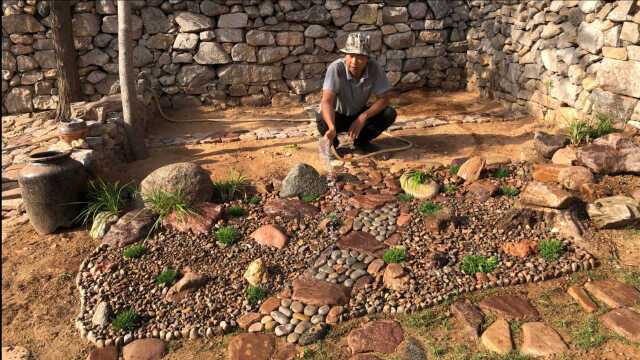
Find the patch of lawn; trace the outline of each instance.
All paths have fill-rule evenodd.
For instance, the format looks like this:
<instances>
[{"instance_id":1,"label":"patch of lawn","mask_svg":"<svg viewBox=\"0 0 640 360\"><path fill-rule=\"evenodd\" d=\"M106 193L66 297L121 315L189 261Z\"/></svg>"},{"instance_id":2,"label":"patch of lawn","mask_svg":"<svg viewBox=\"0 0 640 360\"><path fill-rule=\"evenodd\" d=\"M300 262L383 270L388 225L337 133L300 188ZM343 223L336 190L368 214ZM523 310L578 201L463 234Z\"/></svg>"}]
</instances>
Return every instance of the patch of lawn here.
<instances>
[{"instance_id":1,"label":"patch of lawn","mask_svg":"<svg viewBox=\"0 0 640 360\"><path fill-rule=\"evenodd\" d=\"M579 327L573 331L572 335L575 343L580 349L585 350L589 350L593 348L597 347L603 344L607 340L606 336L601 333L600 328L598 321L595 317L591 317L585 321L581 323Z\"/></svg>"},{"instance_id":2,"label":"patch of lawn","mask_svg":"<svg viewBox=\"0 0 640 360\"><path fill-rule=\"evenodd\" d=\"M455 194L458 189L457 185L453 184L446 184L443 189L446 194Z\"/></svg>"},{"instance_id":3,"label":"patch of lawn","mask_svg":"<svg viewBox=\"0 0 640 360\"><path fill-rule=\"evenodd\" d=\"M306 203L309 203L317 201L320 197L320 196L312 194L306 194L300 196L300 200Z\"/></svg>"}]
</instances>

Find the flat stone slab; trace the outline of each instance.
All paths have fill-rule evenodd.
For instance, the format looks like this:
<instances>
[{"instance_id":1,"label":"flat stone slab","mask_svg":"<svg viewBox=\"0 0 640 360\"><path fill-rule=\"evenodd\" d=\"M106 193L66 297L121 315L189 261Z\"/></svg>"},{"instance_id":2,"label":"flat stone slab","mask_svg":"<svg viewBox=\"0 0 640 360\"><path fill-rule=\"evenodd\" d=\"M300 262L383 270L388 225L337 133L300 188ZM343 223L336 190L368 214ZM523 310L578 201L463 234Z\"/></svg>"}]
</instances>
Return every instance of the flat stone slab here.
<instances>
[{"instance_id":1,"label":"flat stone slab","mask_svg":"<svg viewBox=\"0 0 640 360\"><path fill-rule=\"evenodd\" d=\"M253 232L251 235L256 242L262 245L276 248L281 250L286 245L288 238L280 228L276 225L267 224L262 226Z\"/></svg>"},{"instance_id":2,"label":"flat stone slab","mask_svg":"<svg viewBox=\"0 0 640 360\"><path fill-rule=\"evenodd\" d=\"M460 300L451 305L451 311L462 325L465 331L473 338L477 339L480 333L480 328L484 320L484 316L478 308L470 302Z\"/></svg>"},{"instance_id":3,"label":"flat stone slab","mask_svg":"<svg viewBox=\"0 0 640 360\"><path fill-rule=\"evenodd\" d=\"M557 332L549 326L542 322L530 322L522 325L523 341L520 351L523 355L538 356L546 356L561 353L569 349Z\"/></svg>"},{"instance_id":4,"label":"flat stone slab","mask_svg":"<svg viewBox=\"0 0 640 360\"><path fill-rule=\"evenodd\" d=\"M313 216L319 213L318 209L312 205L303 202L297 199L271 199L265 203L263 210L268 215L276 216L277 215L290 218L301 218L305 216Z\"/></svg>"},{"instance_id":5,"label":"flat stone slab","mask_svg":"<svg viewBox=\"0 0 640 360\"><path fill-rule=\"evenodd\" d=\"M346 305L349 300L349 294L348 289L340 285L330 283L325 281L302 277L299 277L293 281L293 291L292 300L301 302L305 304L318 306L331 305Z\"/></svg>"},{"instance_id":6,"label":"flat stone slab","mask_svg":"<svg viewBox=\"0 0 640 360\"><path fill-rule=\"evenodd\" d=\"M582 307L585 312L591 313L597 310L598 307L589 296L583 287L577 286L571 286L567 291L568 294Z\"/></svg>"},{"instance_id":7,"label":"flat stone slab","mask_svg":"<svg viewBox=\"0 0 640 360\"><path fill-rule=\"evenodd\" d=\"M107 346L100 348L96 348L91 351L87 357L87 360L118 360L118 349L114 346ZM1 359L5 359L4 355Z\"/></svg>"},{"instance_id":8,"label":"flat stone slab","mask_svg":"<svg viewBox=\"0 0 640 360\"><path fill-rule=\"evenodd\" d=\"M382 257L383 254L387 247L383 242L376 240L374 236L368 233L360 231L353 231L339 239L337 245L340 249L347 250L355 250L376 257Z\"/></svg>"},{"instance_id":9,"label":"flat stone slab","mask_svg":"<svg viewBox=\"0 0 640 360\"><path fill-rule=\"evenodd\" d=\"M601 280L597 281L586 282L584 286L589 293L598 300L604 303L610 308L629 307L640 301L640 292L633 287L622 282L614 280Z\"/></svg>"},{"instance_id":10,"label":"flat stone slab","mask_svg":"<svg viewBox=\"0 0 640 360\"><path fill-rule=\"evenodd\" d=\"M195 213L182 215L175 212L170 213L163 221L163 225L180 232L190 232L197 235L208 234L212 226L220 219L222 212L222 206L217 204L209 203L203 203L195 206Z\"/></svg>"},{"instance_id":11,"label":"flat stone slab","mask_svg":"<svg viewBox=\"0 0 640 360\"><path fill-rule=\"evenodd\" d=\"M507 354L513 350L513 344L509 325L506 320L500 318L495 321L485 330L480 339L483 346L490 351L500 354Z\"/></svg>"},{"instance_id":12,"label":"flat stone slab","mask_svg":"<svg viewBox=\"0 0 640 360\"><path fill-rule=\"evenodd\" d=\"M276 338L274 334L251 333L242 333L231 338L228 344L228 360L269 360L275 349L275 342Z\"/></svg>"},{"instance_id":13,"label":"flat stone slab","mask_svg":"<svg viewBox=\"0 0 640 360\"><path fill-rule=\"evenodd\" d=\"M365 195L357 195L352 197L348 199L349 204L357 208L372 209L372 210L382 206L385 204L396 200L395 196L388 194L367 194Z\"/></svg>"},{"instance_id":14,"label":"flat stone slab","mask_svg":"<svg viewBox=\"0 0 640 360\"><path fill-rule=\"evenodd\" d=\"M160 360L166 353L166 346L163 340L152 338L145 339L136 340L123 347L123 360Z\"/></svg>"},{"instance_id":15,"label":"flat stone slab","mask_svg":"<svg viewBox=\"0 0 640 360\"><path fill-rule=\"evenodd\" d=\"M640 314L632 309L626 308L619 308L610 311L599 318L602 324L619 335L624 337L629 340L635 342L640 342Z\"/></svg>"},{"instance_id":16,"label":"flat stone slab","mask_svg":"<svg viewBox=\"0 0 640 360\"><path fill-rule=\"evenodd\" d=\"M353 354L369 352L393 353L402 341L405 333L399 323L393 320L379 320L366 323L363 327L351 331L348 336L347 343Z\"/></svg>"},{"instance_id":17,"label":"flat stone slab","mask_svg":"<svg viewBox=\"0 0 640 360\"><path fill-rule=\"evenodd\" d=\"M129 245L138 241L147 236L148 233L155 219L155 215L146 209L134 209L122 216L115 224L111 226L109 230L102 240L102 243L110 246L121 247Z\"/></svg>"},{"instance_id":18,"label":"flat stone slab","mask_svg":"<svg viewBox=\"0 0 640 360\"><path fill-rule=\"evenodd\" d=\"M539 317L539 313L528 301L528 300L519 296L511 295L500 295L483 299L479 304L479 307L483 310L492 312L499 316L504 318L507 320L534 320Z\"/></svg>"}]
</instances>

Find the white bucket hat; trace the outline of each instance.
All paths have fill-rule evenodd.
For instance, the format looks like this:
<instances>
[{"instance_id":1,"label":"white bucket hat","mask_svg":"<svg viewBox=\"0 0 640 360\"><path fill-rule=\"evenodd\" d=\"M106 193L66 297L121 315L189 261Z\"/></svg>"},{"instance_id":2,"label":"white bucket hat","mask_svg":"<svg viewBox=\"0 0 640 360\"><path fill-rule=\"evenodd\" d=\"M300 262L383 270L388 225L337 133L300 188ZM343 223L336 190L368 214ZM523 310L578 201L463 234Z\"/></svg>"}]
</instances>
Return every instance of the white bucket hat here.
<instances>
[{"instance_id":1,"label":"white bucket hat","mask_svg":"<svg viewBox=\"0 0 640 360\"><path fill-rule=\"evenodd\" d=\"M355 32L349 34L346 41L345 45L340 51L344 53L351 54L358 54L368 56L369 54L369 36L362 32Z\"/></svg>"}]
</instances>

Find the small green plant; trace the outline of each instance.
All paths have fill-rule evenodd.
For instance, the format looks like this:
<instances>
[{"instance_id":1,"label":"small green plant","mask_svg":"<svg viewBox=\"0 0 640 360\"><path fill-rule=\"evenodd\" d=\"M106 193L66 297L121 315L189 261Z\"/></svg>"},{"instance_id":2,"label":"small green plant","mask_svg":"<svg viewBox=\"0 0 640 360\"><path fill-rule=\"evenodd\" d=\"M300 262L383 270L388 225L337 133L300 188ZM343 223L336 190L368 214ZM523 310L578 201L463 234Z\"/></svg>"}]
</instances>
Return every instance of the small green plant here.
<instances>
[{"instance_id":1,"label":"small green plant","mask_svg":"<svg viewBox=\"0 0 640 360\"><path fill-rule=\"evenodd\" d=\"M496 269L499 263L499 260L492 256L488 258L478 255L468 255L463 258L461 267L463 272L467 274L474 274L480 272L485 273L489 273Z\"/></svg>"},{"instance_id":2,"label":"small green plant","mask_svg":"<svg viewBox=\"0 0 640 360\"><path fill-rule=\"evenodd\" d=\"M342 221L338 218L336 214L332 213L330 214L329 214L327 218L329 221L328 225L335 229L339 228L342 224Z\"/></svg>"},{"instance_id":3,"label":"small green plant","mask_svg":"<svg viewBox=\"0 0 640 360\"><path fill-rule=\"evenodd\" d=\"M256 205L260 203L261 202L261 198L257 195L254 195L247 199L247 203L251 204L252 205Z\"/></svg>"},{"instance_id":4,"label":"small green plant","mask_svg":"<svg viewBox=\"0 0 640 360\"><path fill-rule=\"evenodd\" d=\"M599 346L603 344L606 340L606 336L601 333L599 325L597 320L595 317L591 317L582 323L573 333L573 337L574 341L579 348L583 350L588 350Z\"/></svg>"},{"instance_id":5,"label":"small green plant","mask_svg":"<svg viewBox=\"0 0 640 360\"><path fill-rule=\"evenodd\" d=\"M143 255L147 251L146 247L142 244L135 244L127 247L123 250L123 257L129 259L138 258Z\"/></svg>"},{"instance_id":6,"label":"small green plant","mask_svg":"<svg viewBox=\"0 0 640 360\"><path fill-rule=\"evenodd\" d=\"M457 175L457 174L459 170L461 165L453 164L450 167L449 171L450 175Z\"/></svg>"},{"instance_id":7,"label":"small green plant","mask_svg":"<svg viewBox=\"0 0 640 360\"><path fill-rule=\"evenodd\" d=\"M108 183L101 179L89 181L88 192L88 200L85 207L78 216L77 220L82 220L83 225L93 221L97 214L101 212L106 212L118 216L121 211L125 209L129 202L129 197L133 192L133 188L128 184L121 184L118 182Z\"/></svg>"},{"instance_id":8,"label":"small green plant","mask_svg":"<svg viewBox=\"0 0 640 360\"><path fill-rule=\"evenodd\" d=\"M415 198L411 195L406 193L401 193L397 195L398 199L403 202L409 202Z\"/></svg>"},{"instance_id":9,"label":"small green plant","mask_svg":"<svg viewBox=\"0 0 640 360\"><path fill-rule=\"evenodd\" d=\"M258 286L256 286L250 285L246 290L246 298L249 303L249 304L254 305L258 303L258 302L266 297L267 293L264 289Z\"/></svg>"},{"instance_id":10,"label":"small green plant","mask_svg":"<svg viewBox=\"0 0 640 360\"><path fill-rule=\"evenodd\" d=\"M168 286L172 284L176 279L178 276L178 272L175 270L168 268L167 268L161 272L156 278L156 283L159 285L164 285Z\"/></svg>"},{"instance_id":11,"label":"small green plant","mask_svg":"<svg viewBox=\"0 0 640 360\"><path fill-rule=\"evenodd\" d=\"M232 170L229 175L226 179L213 182L214 190L214 198L219 201L225 202L229 201L234 200L240 191L244 191L249 182L247 177L246 177L236 170Z\"/></svg>"},{"instance_id":12,"label":"small green plant","mask_svg":"<svg viewBox=\"0 0 640 360\"><path fill-rule=\"evenodd\" d=\"M403 262L406 258L406 250L404 247L396 246L385 251L383 255L383 260L386 264L397 263Z\"/></svg>"},{"instance_id":13,"label":"small green plant","mask_svg":"<svg viewBox=\"0 0 640 360\"><path fill-rule=\"evenodd\" d=\"M308 203L314 202L318 200L320 197L320 196L313 194L303 194L305 195L301 195L300 198L303 202Z\"/></svg>"},{"instance_id":14,"label":"small green plant","mask_svg":"<svg viewBox=\"0 0 640 360\"><path fill-rule=\"evenodd\" d=\"M115 330L122 331L130 331L135 329L139 327L140 323L140 316L135 310L131 309L127 309L117 314L115 318L112 322L112 326Z\"/></svg>"},{"instance_id":15,"label":"small green plant","mask_svg":"<svg viewBox=\"0 0 640 360\"><path fill-rule=\"evenodd\" d=\"M430 351L433 357L438 358L439 358L446 354L447 350L445 347L439 344L433 344Z\"/></svg>"},{"instance_id":16,"label":"small green plant","mask_svg":"<svg viewBox=\"0 0 640 360\"><path fill-rule=\"evenodd\" d=\"M418 184L423 184L432 178L432 174L417 170L415 170L410 172L408 178L411 183Z\"/></svg>"},{"instance_id":17,"label":"small green plant","mask_svg":"<svg viewBox=\"0 0 640 360\"><path fill-rule=\"evenodd\" d=\"M446 194L455 194L457 190L458 190L457 185L451 183L449 184L445 184L443 189Z\"/></svg>"},{"instance_id":18,"label":"small green plant","mask_svg":"<svg viewBox=\"0 0 640 360\"><path fill-rule=\"evenodd\" d=\"M599 137L606 135L615 131L614 123L610 117L602 113L598 113L593 121L590 122L585 119L574 119L569 124L569 131L568 135L570 140L573 145L578 145L584 142L588 142Z\"/></svg>"},{"instance_id":19,"label":"small green plant","mask_svg":"<svg viewBox=\"0 0 640 360\"><path fill-rule=\"evenodd\" d=\"M545 260L550 261L557 261L564 252L564 248L562 242L557 239L548 239L540 241L538 245L538 249L540 254Z\"/></svg>"},{"instance_id":20,"label":"small green plant","mask_svg":"<svg viewBox=\"0 0 640 360\"><path fill-rule=\"evenodd\" d=\"M493 174L493 176L496 178L505 178L509 176L510 174L509 170L508 169L504 167L499 167Z\"/></svg>"},{"instance_id":21,"label":"small green plant","mask_svg":"<svg viewBox=\"0 0 640 360\"><path fill-rule=\"evenodd\" d=\"M232 217L240 217L244 216L246 212L245 211L243 207L235 205L228 208L227 211L228 215Z\"/></svg>"},{"instance_id":22,"label":"small green plant","mask_svg":"<svg viewBox=\"0 0 640 360\"><path fill-rule=\"evenodd\" d=\"M581 119L574 119L569 122L568 132L568 136L572 145L578 145L582 143L582 142L586 142L590 138L591 128L585 120Z\"/></svg>"},{"instance_id":23,"label":"small green plant","mask_svg":"<svg viewBox=\"0 0 640 360\"><path fill-rule=\"evenodd\" d=\"M499 188L499 193L502 195L510 197L514 197L518 195L520 192L517 188L510 186L503 186Z\"/></svg>"},{"instance_id":24,"label":"small green plant","mask_svg":"<svg viewBox=\"0 0 640 360\"><path fill-rule=\"evenodd\" d=\"M224 226L216 230L214 234L217 241L222 244L226 246L231 245L236 242L238 234L236 229L231 226Z\"/></svg>"},{"instance_id":25,"label":"small green plant","mask_svg":"<svg viewBox=\"0 0 640 360\"><path fill-rule=\"evenodd\" d=\"M442 208L442 206L438 204L431 201L425 201L420 204L419 209L420 213L424 215L431 216L437 214Z\"/></svg>"},{"instance_id":26,"label":"small green plant","mask_svg":"<svg viewBox=\"0 0 640 360\"><path fill-rule=\"evenodd\" d=\"M146 205L152 212L158 216L151 228L149 234L158 229L163 219L173 212L175 212L179 219L191 214L195 214L197 212L188 203L181 191L175 192L170 192L160 189L153 189L149 194L144 197L144 201Z\"/></svg>"},{"instance_id":27,"label":"small green plant","mask_svg":"<svg viewBox=\"0 0 640 360\"><path fill-rule=\"evenodd\" d=\"M591 138L594 139L606 135L615 131L614 124L610 117L599 112L596 116L596 123L592 130L591 134Z\"/></svg>"}]
</instances>

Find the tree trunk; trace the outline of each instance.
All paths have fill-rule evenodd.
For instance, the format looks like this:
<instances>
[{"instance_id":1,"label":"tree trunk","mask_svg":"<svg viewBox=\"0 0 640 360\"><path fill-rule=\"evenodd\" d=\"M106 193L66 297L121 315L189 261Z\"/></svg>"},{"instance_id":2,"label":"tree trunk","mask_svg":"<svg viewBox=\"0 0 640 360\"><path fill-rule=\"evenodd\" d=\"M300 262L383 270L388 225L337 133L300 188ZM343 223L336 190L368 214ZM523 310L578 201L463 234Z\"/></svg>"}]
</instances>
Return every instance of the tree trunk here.
<instances>
[{"instance_id":1,"label":"tree trunk","mask_svg":"<svg viewBox=\"0 0 640 360\"><path fill-rule=\"evenodd\" d=\"M74 44L71 22L71 15L70 2L63 0L56 0L51 2L52 26L55 54L56 54L58 85L58 102L56 116L56 121L69 121L71 114L71 102L82 100L79 76L76 60L76 52Z\"/></svg>"},{"instance_id":2,"label":"tree trunk","mask_svg":"<svg viewBox=\"0 0 640 360\"><path fill-rule=\"evenodd\" d=\"M144 140L144 132L141 128L141 114L136 95L135 80L132 64L133 64L132 41L130 37L131 9L129 0L118 0L117 4L118 12L118 40L119 62L119 78L121 93L125 132L131 157L136 160L142 159L147 157L147 152ZM134 120L134 116L139 118Z\"/></svg>"}]
</instances>

